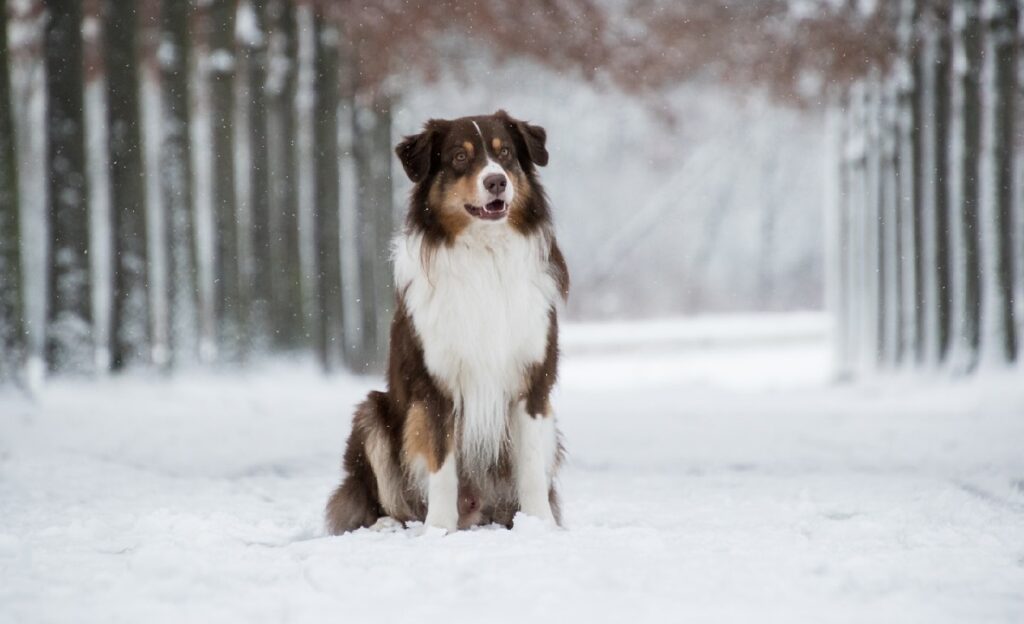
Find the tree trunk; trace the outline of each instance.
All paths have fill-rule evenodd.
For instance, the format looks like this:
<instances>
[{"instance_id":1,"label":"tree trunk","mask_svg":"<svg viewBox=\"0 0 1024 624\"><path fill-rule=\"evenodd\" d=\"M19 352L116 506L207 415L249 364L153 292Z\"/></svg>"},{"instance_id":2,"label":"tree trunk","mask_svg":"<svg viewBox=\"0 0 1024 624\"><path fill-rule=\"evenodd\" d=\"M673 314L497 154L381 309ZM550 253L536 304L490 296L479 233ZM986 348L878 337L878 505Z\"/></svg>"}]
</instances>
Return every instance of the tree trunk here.
<instances>
[{"instance_id":1,"label":"tree trunk","mask_svg":"<svg viewBox=\"0 0 1024 624\"><path fill-rule=\"evenodd\" d=\"M317 291L318 260L317 247L318 234L316 230L317 212L317 193L315 142L316 71L318 30L312 0L297 0L295 10L296 59L296 84L294 104L295 118L295 135L294 147L298 236L298 251L300 270L301 319L306 335L311 334L313 344L320 345L321 337L316 335L320 327Z\"/></svg>"},{"instance_id":2,"label":"tree trunk","mask_svg":"<svg viewBox=\"0 0 1024 624\"><path fill-rule=\"evenodd\" d=\"M899 364L903 351L902 320L902 308L901 239L900 235L901 229L899 191L899 178L900 164L896 147L899 128L897 114L898 91L894 81L888 80L883 97L881 138L883 159L881 187L882 217L882 233L883 257L882 270L885 305L883 310L885 343L883 358L888 367L893 368Z\"/></svg>"},{"instance_id":3,"label":"tree trunk","mask_svg":"<svg viewBox=\"0 0 1024 624\"><path fill-rule=\"evenodd\" d=\"M343 323L340 242L340 218L338 132L339 94L338 31L335 25L325 20L318 38L316 74L316 195L318 202L316 229L318 236L317 306L319 311L318 354L322 367L329 372L336 370L342 362Z\"/></svg>"},{"instance_id":4,"label":"tree trunk","mask_svg":"<svg viewBox=\"0 0 1024 624\"><path fill-rule=\"evenodd\" d=\"M337 112L338 125L339 175L340 186L339 195L340 202L342 310L344 321L343 360L348 368L354 371L363 371L363 340L364 330L360 244L358 178L356 171L355 144L355 100L356 80L354 47L349 39L343 38L339 41L339 69L338 73L339 101Z\"/></svg>"},{"instance_id":5,"label":"tree trunk","mask_svg":"<svg viewBox=\"0 0 1024 624\"><path fill-rule=\"evenodd\" d=\"M6 0L0 0L0 101L3 105L0 109L0 382L14 377L20 370L23 354L22 296L19 221L19 199L17 185L17 166L13 120L8 102L12 102L8 66L7 25L7 11Z\"/></svg>"},{"instance_id":6,"label":"tree trunk","mask_svg":"<svg viewBox=\"0 0 1024 624\"><path fill-rule=\"evenodd\" d=\"M81 12L81 4L50 1L46 2L48 18L45 48L46 59L50 242L51 246L48 267L48 294L47 362L50 370L85 371L93 367L88 251L89 233L83 130Z\"/></svg>"},{"instance_id":7,"label":"tree trunk","mask_svg":"<svg viewBox=\"0 0 1024 624\"><path fill-rule=\"evenodd\" d=\"M937 301L938 359L940 363L945 361L949 352L951 328L951 259L949 178L950 174L949 154L951 103L951 61L950 6L943 1L933 5L936 24L935 74L934 121L933 125L935 149L934 163L935 169L934 209L935 239L935 263L934 267L937 285Z\"/></svg>"},{"instance_id":8,"label":"tree trunk","mask_svg":"<svg viewBox=\"0 0 1024 624\"><path fill-rule=\"evenodd\" d=\"M958 59L953 68L952 110L950 133L950 214L952 273L951 346L950 363L953 372L964 373L973 369L978 358L980 307L980 267L978 228L978 161L980 154L980 108L979 79L982 51L978 0L965 0L954 5L953 16L953 58Z\"/></svg>"},{"instance_id":9,"label":"tree trunk","mask_svg":"<svg viewBox=\"0 0 1024 624\"><path fill-rule=\"evenodd\" d=\"M167 216L169 247L169 292L171 356L174 365L197 361L199 340L197 308L198 286L196 271L196 255L197 251L194 228L190 163L189 83L189 3L178 0L162 0L162 46L165 53L160 55L162 77L163 148L160 157L163 165L162 190Z\"/></svg>"},{"instance_id":10,"label":"tree trunk","mask_svg":"<svg viewBox=\"0 0 1024 624\"><path fill-rule=\"evenodd\" d=\"M110 136L105 39L105 22L101 0L87 0L83 5L82 35L84 83L83 109L89 220L89 253L91 280L91 314L93 321L93 358L95 370L106 373L112 364L114 298L114 246L109 151Z\"/></svg>"},{"instance_id":11,"label":"tree trunk","mask_svg":"<svg viewBox=\"0 0 1024 624\"><path fill-rule=\"evenodd\" d=\"M846 338L848 359L851 370L863 372L865 353L869 348L865 341L863 331L866 326L864 319L865 305L865 240L866 174L865 151L866 142L865 111L865 90L863 81L852 86L849 107L849 128L847 150L847 157L849 161L849 187L846 220L848 232L847 241L847 276L849 295L847 302L847 334Z\"/></svg>"},{"instance_id":12,"label":"tree trunk","mask_svg":"<svg viewBox=\"0 0 1024 624\"><path fill-rule=\"evenodd\" d=\"M271 333L271 310L273 291L271 280L272 268L270 261L269 200L268 162L266 133L267 121L264 89L267 69L267 50L264 23L265 9L263 0L252 2L242 0L239 4L236 26L238 64L236 70L236 185L240 214L239 221L247 217L249 225L247 236L241 237L239 246L243 288L247 291L241 294L242 300L250 302L244 322L249 329L250 342L243 346L247 349L266 348L265 340ZM246 229L240 225L240 233Z\"/></svg>"},{"instance_id":13,"label":"tree trunk","mask_svg":"<svg viewBox=\"0 0 1024 624\"><path fill-rule=\"evenodd\" d=\"M865 127L865 144L864 201L862 217L864 232L864 290L862 310L862 332L864 348L862 353L861 368L867 370L876 369L881 362L882 350L884 293L882 289L883 271L881 233L882 210L881 179L882 154L881 149L881 83L876 72L866 79L864 119Z\"/></svg>"},{"instance_id":14,"label":"tree trunk","mask_svg":"<svg viewBox=\"0 0 1024 624\"><path fill-rule=\"evenodd\" d=\"M234 53L236 0L213 0L210 11L211 25L210 41L212 48L208 75L212 109L213 185L216 251L214 255L214 295L218 319L219 353L223 359L238 360L244 333L243 310L247 303L241 300L241 276L238 251L240 238L235 194L234 137L233 121L234 99Z\"/></svg>"},{"instance_id":15,"label":"tree trunk","mask_svg":"<svg viewBox=\"0 0 1024 624\"><path fill-rule=\"evenodd\" d=\"M390 241L394 224L394 206L391 182L391 105L387 98L378 96L373 98L367 97L361 105L358 101L355 110L355 158L357 182L360 253L360 281L363 304L362 358L358 368L361 372L382 371L387 355L386 350L393 303L393 293L390 263Z\"/></svg>"},{"instance_id":16,"label":"tree trunk","mask_svg":"<svg viewBox=\"0 0 1024 624\"><path fill-rule=\"evenodd\" d=\"M8 7L8 32L19 32L9 50L11 94L17 168L22 306L25 347L24 382L29 391L36 394L41 388L45 372L45 352L47 308L47 263L50 235L46 218L49 200L46 116L46 71L44 49L46 14L41 0L17 2Z\"/></svg>"},{"instance_id":17,"label":"tree trunk","mask_svg":"<svg viewBox=\"0 0 1024 624\"><path fill-rule=\"evenodd\" d=\"M275 346L287 349L300 346L303 334L301 311L300 275L297 243L298 226L295 198L293 135L294 137L294 119L292 112L294 85L294 40L292 36L294 21L289 3L282 0L268 0L266 6L266 24L268 39L268 66L264 90L267 104L266 127L267 178L269 182L269 239L271 246L269 252L273 293L271 300Z\"/></svg>"},{"instance_id":18,"label":"tree trunk","mask_svg":"<svg viewBox=\"0 0 1024 624\"><path fill-rule=\"evenodd\" d=\"M903 304L902 308L903 357L903 363L916 364L920 359L922 342L921 322L920 249L920 108L919 104L920 68L916 38L916 28L919 8L916 0L902 0L899 19L900 53L898 74L901 78L898 104L900 181L900 222L901 228Z\"/></svg>"},{"instance_id":19,"label":"tree trunk","mask_svg":"<svg viewBox=\"0 0 1024 624\"><path fill-rule=\"evenodd\" d=\"M262 98L255 97L253 85L262 85L262 64L258 58L261 53L263 37L256 10L250 0L239 0L235 20L236 51L235 56L233 129L234 133L234 175L238 233L237 250L237 265L239 274L237 320L240 327L239 356L247 360L255 339L267 329L259 313L253 311L254 302L264 300L270 290L261 290L257 281L257 255L253 252L256 241L266 249L265 231L266 207L265 201L266 185L262 179L265 175L265 154L258 162L253 150L260 134L254 130L263 127ZM257 201L262 201L259 211L254 206ZM257 193L263 197L257 200Z\"/></svg>"},{"instance_id":20,"label":"tree trunk","mask_svg":"<svg viewBox=\"0 0 1024 624\"><path fill-rule=\"evenodd\" d=\"M1024 70L1024 62L1020 61L1019 55L1024 46L1024 0L1018 0L1018 71L1016 96L1017 100L1017 134L1015 143L1016 177L1014 206L1016 223L1014 248L1016 261L1014 267L1015 283L1015 309L1017 345L1017 359L1022 370L1024 370L1024 318L1024 131Z\"/></svg>"},{"instance_id":21,"label":"tree trunk","mask_svg":"<svg viewBox=\"0 0 1024 624\"><path fill-rule=\"evenodd\" d=\"M937 214L939 210L939 192L942 174L938 169L940 148L944 145L937 118L938 105L937 86L944 78L939 72L939 34L931 3L927 3L921 21L920 53L918 59L920 114L918 118L920 163L918 174L920 235L917 239L922 313L919 327L921 347L921 360L926 367L933 368L938 366L940 358L940 294L938 264L938 244L939 234Z\"/></svg>"},{"instance_id":22,"label":"tree trunk","mask_svg":"<svg viewBox=\"0 0 1024 624\"><path fill-rule=\"evenodd\" d=\"M213 27L209 4L199 3L193 6L190 18L191 44L189 91L190 106L189 113L190 149L192 172L192 194L198 289L199 351L200 361L211 362L217 357L217 285L217 253L215 168L216 164L214 138L213 99L211 84L212 61L211 56L211 42Z\"/></svg>"},{"instance_id":23,"label":"tree trunk","mask_svg":"<svg viewBox=\"0 0 1024 624\"><path fill-rule=\"evenodd\" d=\"M149 315L147 296L147 243L145 201L141 148L135 38L135 9L132 4L114 1L107 5L109 20L105 33L107 40L111 183L115 249L114 313L113 318L114 335L113 366L118 369L150 358L147 350Z\"/></svg>"},{"instance_id":24,"label":"tree trunk","mask_svg":"<svg viewBox=\"0 0 1024 624\"><path fill-rule=\"evenodd\" d=\"M1013 153L1017 67L1017 6L996 0L986 0L982 10L986 21L982 79L982 125L980 174L981 182L979 211L982 224L980 229L982 250L981 343L982 361L992 365L1002 365L1015 359L1016 346L1013 301Z\"/></svg>"},{"instance_id":25,"label":"tree trunk","mask_svg":"<svg viewBox=\"0 0 1024 624\"><path fill-rule=\"evenodd\" d=\"M142 135L148 257L147 268L150 317L150 360L158 367L170 366L170 268L167 213L165 208L162 176L166 175L162 160L164 115L162 109L162 92L159 47L161 43L161 0L142 0L138 7L138 34L141 131Z\"/></svg>"}]
</instances>

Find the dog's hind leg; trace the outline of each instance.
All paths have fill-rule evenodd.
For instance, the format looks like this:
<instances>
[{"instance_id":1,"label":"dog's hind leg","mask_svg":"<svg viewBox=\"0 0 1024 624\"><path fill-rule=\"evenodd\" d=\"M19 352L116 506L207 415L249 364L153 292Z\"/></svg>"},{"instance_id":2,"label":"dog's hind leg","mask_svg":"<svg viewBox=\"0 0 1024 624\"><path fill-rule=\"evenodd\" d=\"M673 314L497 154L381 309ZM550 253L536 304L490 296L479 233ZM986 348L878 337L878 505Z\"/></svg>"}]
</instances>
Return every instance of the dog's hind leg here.
<instances>
[{"instance_id":1,"label":"dog's hind leg","mask_svg":"<svg viewBox=\"0 0 1024 624\"><path fill-rule=\"evenodd\" d=\"M326 531L336 535L372 525L386 513L381 504L378 482L379 478L375 473L374 456L379 454L379 437L382 419L381 410L387 410L384 394L374 392L357 408L343 461L346 477L330 498L325 511Z\"/></svg>"}]
</instances>

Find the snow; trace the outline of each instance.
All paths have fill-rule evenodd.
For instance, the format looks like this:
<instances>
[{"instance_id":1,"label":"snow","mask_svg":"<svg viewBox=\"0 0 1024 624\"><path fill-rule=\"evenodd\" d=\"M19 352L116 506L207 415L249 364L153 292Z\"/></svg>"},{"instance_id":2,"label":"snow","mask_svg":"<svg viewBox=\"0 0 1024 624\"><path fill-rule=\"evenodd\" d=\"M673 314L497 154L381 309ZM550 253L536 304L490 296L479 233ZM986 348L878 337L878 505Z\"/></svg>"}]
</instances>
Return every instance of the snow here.
<instances>
[{"instance_id":1,"label":"snow","mask_svg":"<svg viewBox=\"0 0 1024 624\"><path fill-rule=\"evenodd\" d=\"M553 530L522 516L511 531L487 528L445 536L388 526L339 537L323 536L321 509L339 476L338 465L352 407L377 379L322 376L307 362L270 362L245 373L193 371L167 378L139 373L109 379L59 379L34 403L11 390L0 390L0 622L347 621L782 621L1020 622L1024 616L1024 392L1019 371L959 382L902 375L845 387L831 384L826 321L812 314L794 316L660 321L651 325L567 326L562 382L554 400L571 458L561 478L567 529ZM676 337L659 346L650 337L661 330Z\"/></svg>"}]
</instances>

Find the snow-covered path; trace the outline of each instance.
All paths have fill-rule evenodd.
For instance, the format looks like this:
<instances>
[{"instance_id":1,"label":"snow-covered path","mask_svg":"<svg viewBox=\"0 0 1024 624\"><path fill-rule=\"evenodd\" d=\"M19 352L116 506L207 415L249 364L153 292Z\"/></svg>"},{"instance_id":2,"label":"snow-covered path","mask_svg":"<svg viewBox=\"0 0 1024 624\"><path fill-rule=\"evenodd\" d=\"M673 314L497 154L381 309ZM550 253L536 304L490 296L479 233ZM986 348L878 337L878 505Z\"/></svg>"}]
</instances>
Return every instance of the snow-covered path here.
<instances>
[{"instance_id":1,"label":"snow-covered path","mask_svg":"<svg viewBox=\"0 0 1024 624\"><path fill-rule=\"evenodd\" d=\"M551 531L524 521L513 530L482 529L441 538L404 531L323 536L321 506L339 477L338 461L348 426L348 412L374 380L322 377L307 366L275 364L250 373L183 374L168 381L136 375L100 382L61 380L35 405L6 390L0 393L0 622L315 622L496 622L791 621L1024 622L1024 377L1008 374L963 384L905 379L838 387L827 384L828 359L818 318L793 318L618 327L569 327L562 383L556 405L572 458L561 479L568 530Z\"/></svg>"}]
</instances>

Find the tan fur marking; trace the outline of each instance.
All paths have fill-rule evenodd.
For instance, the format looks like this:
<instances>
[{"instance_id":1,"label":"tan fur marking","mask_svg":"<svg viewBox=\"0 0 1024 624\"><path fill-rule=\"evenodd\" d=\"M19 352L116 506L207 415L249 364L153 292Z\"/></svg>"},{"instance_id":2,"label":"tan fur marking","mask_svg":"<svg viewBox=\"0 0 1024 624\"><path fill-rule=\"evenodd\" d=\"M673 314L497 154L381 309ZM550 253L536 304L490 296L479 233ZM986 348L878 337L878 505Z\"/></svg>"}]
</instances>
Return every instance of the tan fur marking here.
<instances>
[{"instance_id":1,"label":"tan fur marking","mask_svg":"<svg viewBox=\"0 0 1024 624\"><path fill-rule=\"evenodd\" d=\"M514 173L510 175L515 189L515 197L512 204L509 209L509 214L508 218L510 225L521 231L526 221L524 212L531 198L531 189L530 185L523 175Z\"/></svg>"},{"instance_id":2,"label":"tan fur marking","mask_svg":"<svg viewBox=\"0 0 1024 624\"><path fill-rule=\"evenodd\" d=\"M468 152L469 157L473 156L475 151L473 143L469 141L465 141L463 144L464 149Z\"/></svg>"},{"instance_id":3,"label":"tan fur marking","mask_svg":"<svg viewBox=\"0 0 1024 624\"><path fill-rule=\"evenodd\" d=\"M495 152L496 153L500 152L502 145L502 141L498 138L494 138L492 141L492 146Z\"/></svg>"},{"instance_id":4,"label":"tan fur marking","mask_svg":"<svg viewBox=\"0 0 1024 624\"><path fill-rule=\"evenodd\" d=\"M408 462L418 457L423 459L428 469L432 473L437 472L440 468L433 450L433 442L431 430L427 419L428 415L422 403L413 403L408 411L403 436L403 450Z\"/></svg>"},{"instance_id":5,"label":"tan fur marking","mask_svg":"<svg viewBox=\"0 0 1024 624\"><path fill-rule=\"evenodd\" d=\"M431 187L428 201L431 208L436 211L437 217L448 236L448 240L453 240L471 223L471 216L467 214L462 204L458 202L456 197L453 201L451 190L449 190L446 197L440 177Z\"/></svg>"},{"instance_id":6,"label":"tan fur marking","mask_svg":"<svg viewBox=\"0 0 1024 624\"><path fill-rule=\"evenodd\" d=\"M368 432L366 443L367 456L377 481L378 493L381 505L388 514L394 517L401 517L408 514L402 494L402 475L393 469L393 463L391 459L390 446L386 436L380 430L374 429Z\"/></svg>"}]
</instances>

